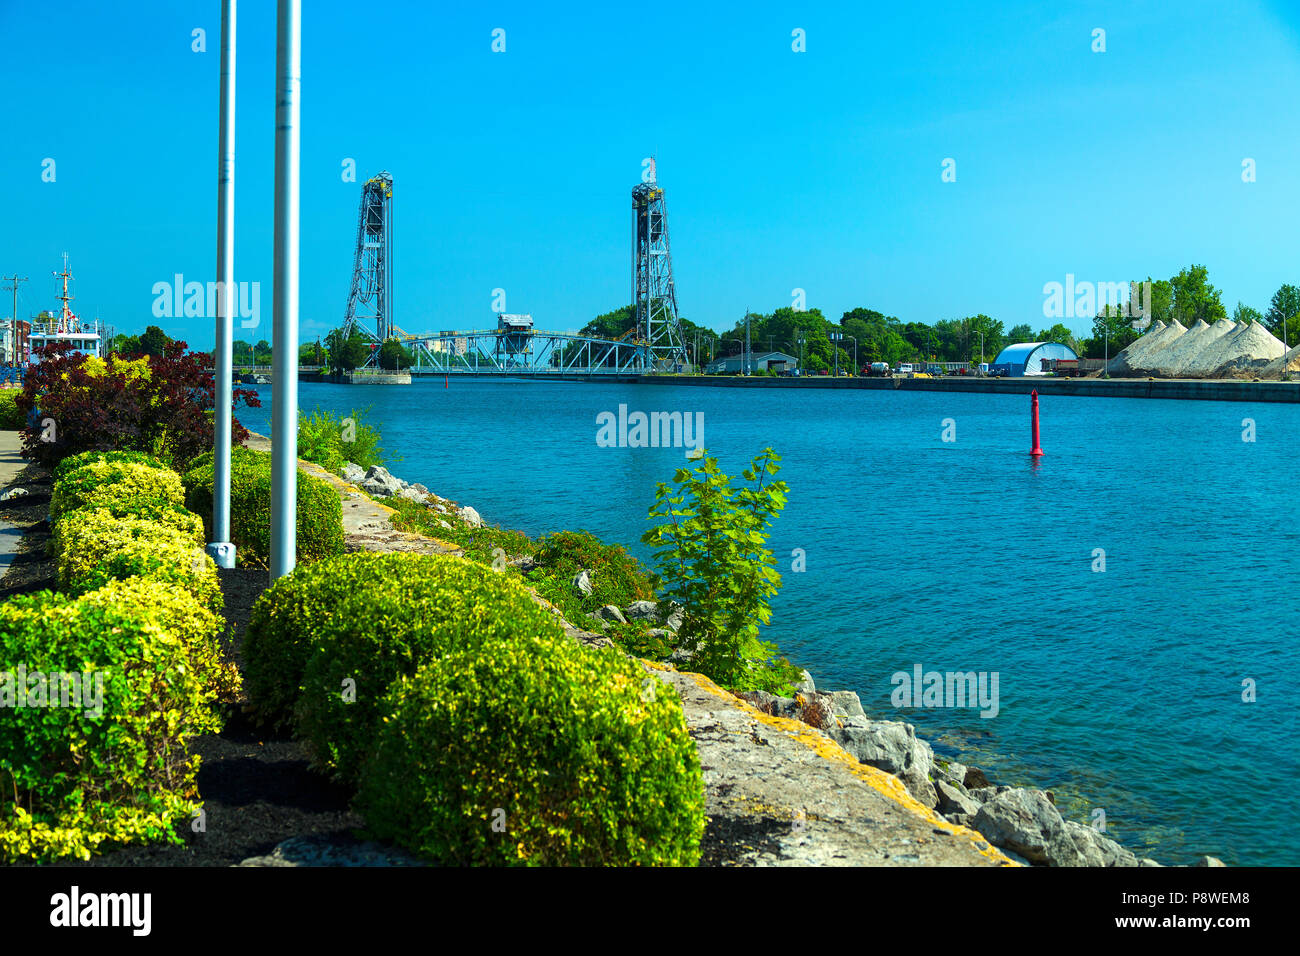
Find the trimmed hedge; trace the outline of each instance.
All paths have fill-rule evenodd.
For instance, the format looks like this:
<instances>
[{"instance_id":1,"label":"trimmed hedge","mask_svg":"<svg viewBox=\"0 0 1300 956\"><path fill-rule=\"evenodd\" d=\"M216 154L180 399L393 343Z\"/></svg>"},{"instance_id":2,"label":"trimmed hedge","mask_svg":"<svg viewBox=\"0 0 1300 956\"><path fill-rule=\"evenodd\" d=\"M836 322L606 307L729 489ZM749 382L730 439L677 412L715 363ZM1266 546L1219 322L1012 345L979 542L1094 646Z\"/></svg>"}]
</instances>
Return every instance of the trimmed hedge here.
<instances>
[{"instance_id":1,"label":"trimmed hedge","mask_svg":"<svg viewBox=\"0 0 1300 956\"><path fill-rule=\"evenodd\" d=\"M82 507L105 505L130 501L159 501L178 506L184 506L185 494L180 477L171 470L134 462L96 461L67 472L54 483L50 504L50 520L55 522L65 513Z\"/></svg>"},{"instance_id":2,"label":"trimmed hedge","mask_svg":"<svg viewBox=\"0 0 1300 956\"><path fill-rule=\"evenodd\" d=\"M74 596L99 588L111 581L137 577L178 585L193 595L203 607L219 610L223 603L216 567L211 558L186 533L149 520L115 517L105 509L90 510L76 521L61 521L59 527L59 554L56 564L58 581L61 588Z\"/></svg>"},{"instance_id":3,"label":"trimmed hedge","mask_svg":"<svg viewBox=\"0 0 1300 956\"><path fill-rule=\"evenodd\" d=\"M154 624L166 633L179 639L186 649L192 669L199 681L201 696L213 718L204 727L204 732L219 733L224 723L223 705L233 705L239 700L242 681L238 667L224 656L218 637L225 631L225 621L220 615L199 603L191 592L173 583L136 577L112 581L79 597L80 602L94 607L119 609L136 619Z\"/></svg>"},{"instance_id":4,"label":"trimmed hedge","mask_svg":"<svg viewBox=\"0 0 1300 956\"><path fill-rule=\"evenodd\" d=\"M193 545L202 547L205 543L203 520L183 507L173 504L162 498L148 499L131 499L88 506L66 512L52 524L51 554L57 559L63 551L63 528L73 526L85 520L98 520L97 512L115 519L135 519L148 521L181 532Z\"/></svg>"},{"instance_id":5,"label":"trimmed hedge","mask_svg":"<svg viewBox=\"0 0 1300 956\"><path fill-rule=\"evenodd\" d=\"M168 464L158 457L143 452L123 450L92 450L71 455L63 459L53 470L52 477L56 483L69 473L90 464L103 462L120 464L125 463L141 464L160 469L169 469Z\"/></svg>"},{"instance_id":6,"label":"trimmed hedge","mask_svg":"<svg viewBox=\"0 0 1300 956\"><path fill-rule=\"evenodd\" d=\"M701 766L677 696L616 649L590 650L568 641L523 635L476 649L454 652L423 665L413 677L395 681L381 708L388 716L379 724L356 804L376 836L394 841L435 862L456 865L696 865L705 821Z\"/></svg>"},{"instance_id":7,"label":"trimmed hedge","mask_svg":"<svg viewBox=\"0 0 1300 956\"><path fill-rule=\"evenodd\" d=\"M0 429L7 430L20 430L26 427L26 415L16 407L16 397L22 394L21 389L0 389Z\"/></svg>"},{"instance_id":8,"label":"trimmed hedge","mask_svg":"<svg viewBox=\"0 0 1300 956\"><path fill-rule=\"evenodd\" d=\"M380 700L395 677L412 674L420 663L444 653L528 634L562 635L555 617L536 603L524 588L481 566L441 555L354 553L300 568L274 583L254 604L243 647L247 694L262 721L283 725L291 719L321 765L345 782L356 782L378 718ZM355 682L355 703L345 700L346 681Z\"/></svg>"},{"instance_id":9,"label":"trimmed hedge","mask_svg":"<svg viewBox=\"0 0 1300 956\"><path fill-rule=\"evenodd\" d=\"M239 565L265 566L270 554L271 454L240 447L232 450L231 469L230 532ZM344 546L341 498L336 489L326 482L299 469L297 477L297 561L309 562L342 553ZM213 492L213 455L209 452L197 457L183 479L186 507L203 517L210 536Z\"/></svg>"},{"instance_id":10,"label":"trimmed hedge","mask_svg":"<svg viewBox=\"0 0 1300 956\"><path fill-rule=\"evenodd\" d=\"M0 704L5 705L0 740L0 861L55 859L70 856L86 859L103 843L164 839L181 843L171 827L198 807L194 785L199 759L188 755L184 745L189 736L211 729L210 715L184 643L156 624L107 602L77 601L46 591L0 603ZM60 706L40 705L35 674L56 676ZM63 695L73 687L62 675L93 675L81 684L82 697ZM20 674L25 678L28 699L23 707L17 701Z\"/></svg>"}]
</instances>

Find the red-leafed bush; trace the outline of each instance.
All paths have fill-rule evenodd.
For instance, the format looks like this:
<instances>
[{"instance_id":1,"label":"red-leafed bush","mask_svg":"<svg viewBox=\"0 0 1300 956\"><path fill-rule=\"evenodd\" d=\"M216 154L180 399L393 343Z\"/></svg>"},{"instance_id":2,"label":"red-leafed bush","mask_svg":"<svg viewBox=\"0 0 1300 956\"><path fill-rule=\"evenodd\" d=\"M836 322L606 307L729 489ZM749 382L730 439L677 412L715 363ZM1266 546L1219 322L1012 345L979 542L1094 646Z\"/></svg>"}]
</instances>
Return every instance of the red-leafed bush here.
<instances>
[{"instance_id":1,"label":"red-leafed bush","mask_svg":"<svg viewBox=\"0 0 1300 956\"><path fill-rule=\"evenodd\" d=\"M181 470L193 458L212 447L215 386L209 354L188 352L183 341L165 345L160 356L143 356L130 360L114 355L106 360L72 352L69 343L56 343L38 350L40 361L27 370L23 391L16 401L17 408L31 424L22 431L25 457L51 468L66 456L92 450L134 450L156 455ZM261 406L256 392L246 389L234 390L234 405ZM237 446L249 434L237 420L232 423L232 439Z\"/></svg>"}]
</instances>

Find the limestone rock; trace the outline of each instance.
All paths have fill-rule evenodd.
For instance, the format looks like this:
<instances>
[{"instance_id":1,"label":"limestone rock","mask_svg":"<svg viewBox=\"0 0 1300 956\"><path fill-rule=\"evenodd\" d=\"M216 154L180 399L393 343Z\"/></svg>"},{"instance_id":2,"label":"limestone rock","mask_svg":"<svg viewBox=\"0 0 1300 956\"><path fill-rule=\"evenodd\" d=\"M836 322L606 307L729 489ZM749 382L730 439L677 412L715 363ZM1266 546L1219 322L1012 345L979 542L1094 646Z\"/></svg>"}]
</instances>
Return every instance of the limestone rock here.
<instances>
[{"instance_id":1,"label":"limestone rock","mask_svg":"<svg viewBox=\"0 0 1300 956\"><path fill-rule=\"evenodd\" d=\"M1202 857L1193 864L1194 867L1224 867L1227 865L1221 860L1212 856L1207 855Z\"/></svg>"},{"instance_id":2,"label":"limestone rock","mask_svg":"<svg viewBox=\"0 0 1300 956\"><path fill-rule=\"evenodd\" d=\"M1044 791L1022 788L1013 788L997 794L982 804L970 825L995 845L1014 851L1032 863L1065 866L1087 865L1087 856L1055 807L1048 799Z\"/></svg>"},{"instance_id":3,"label":"limestone rock","mask_svg":"<svg viewBox=\"0 0 1300 956\"><path fill-rule=\"evenodd\" d=\"M399 493L402 488L401 482L395 478L382 466L372 466L366 473L362 480L356 484L373 497L391 497Z\"/></svg>"},{"instance_id":4,"label":"limestone rock","mask_svg":"<svg viewBox=\"0 0 1300 956\"><path fill-rule=\"evenodd\" d=\"M833 710L836 716L845 717L864 717L865 715L859 695L852 691L835 691L825 695L831 699Z\"/></svg>"},{"instance_id":5,"label":"limestone rock","mask_svg":"<svg viewBox=\"0 0 1300 956\"><path fill-rule=\"evenodd\" d=\"M626 624L627 620L620 609L614 605L604 605L598 613L601 618L619 623Z\"/></svg>"},{"instance_id":6,"label":"limestone rock","mask_svg":"<svg viewBox=\"0 0 1300 956\"><path fill-rule=\"evenodd\" d=\"M472 527L477 528L482 527L483 522L478 512L472 507L467 506L460 508L457 512L458 516L467 524Z\"/></svg>"},{"instance_id":7,"label":"limestone rock","mask_svg":"<svg viewBox=\"0 0 1300 956\"><path fill-rule=\"evenodd\" d=\"M639 600L630 604L626 609L626 617L631 620L638 620L659 621L657 602L646 600Z\"/></svg>"},{"instance_id":8,"label":"limestone rock","mask_svg":"<svg viewBox=\"0 0 1300 956\"><path fill-rule=\"evenodd\" d=\"M979 812L980 804L971 798L960 786L944 780L939 780L934 783L937 796L937 809L950 819L953 814L964 814L966 819L972 818Z\"/></svg>"},{"instance_id":9,"label":"limestone rock","mask_svg":"<svg viewBox=\"0 0 1300 956\"><path fill-rule=\"evenodd\" d=\"M913 797L926 806L932 808L936 806L938 798L930 777L933 766L933 751L928 743L917 738L912 725L897 721L873 721L858 717L844 720L842 725L827 731L832 738L859 761L899 777Z\"/></svg>"},{"instance_id":10,"label":"limestone rock","mask_svg":"<svg viewBox=\"0 0 1300 956\"><path fill-rule=\"evenodd\" d=\"M593 587L591 583L589 569L582 569L574 578L572 584L583 596L590 596L593 592Z\"/></svg>"},{"instance_id":11,"label":"limestone rock","mask_svg":"<svg viewBox=\"0 0 1300 956\"><path fill-rule=\"evenodd\" d=\"M345 462L341 470L342 477L350 483L357 484L366 477L366 471L356 464L351 462Z\"/></svg>"}]
</instances>

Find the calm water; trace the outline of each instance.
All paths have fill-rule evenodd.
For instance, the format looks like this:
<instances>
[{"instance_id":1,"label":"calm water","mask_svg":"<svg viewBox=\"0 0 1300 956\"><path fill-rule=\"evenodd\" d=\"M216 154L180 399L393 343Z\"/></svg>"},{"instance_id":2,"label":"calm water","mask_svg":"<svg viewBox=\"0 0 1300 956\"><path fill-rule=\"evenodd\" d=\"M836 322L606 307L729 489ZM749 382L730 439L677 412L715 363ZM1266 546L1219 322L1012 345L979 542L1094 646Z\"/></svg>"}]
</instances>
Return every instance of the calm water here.
<instances>
[{"instance_id":1,"label":"calm water","mask_svg":"<svg viewBox=\"0 0 1300 956\"><path fill-rule=\"evenodd\" d=\"M1300 779L1297 709L1300 615L1299 406L1054 397L1041 399L1043 463L1030 464L1027 397L960 393L738 389L554 383L437 381L392 388L303 384L300 403L340 411L369 404L400 476L475 507L488 521L534 533L582 527L645 558L640 540L655 485L685 463L683 450L596 446L596 415L626 402L630 410L703 412L705 444L733 476L767 444L781 453L791 498L769 541L785 580L768 634L825 689L856 689L870 714L913 722L941 753L984 767L995 781L1051 787L1067 817L1086 823L1103 809L1109 835L1166 863L1186 863L1207 852L1234 864L1300 864L1300 837L1290 824L1289 792ZM918 664L927 670L998 672L1001 712L985 720L973 709L892 707L890 675ZM251 427L266 433L271 390L262 388L265 407L239 416ZM806 553L806 572L790 572L794 549ZM1241 701L1245 679L1256 682L1257 703ZM1243 442L1243 418L1254 419L1257 441ZM956 442L942 442L943 419L954 419ZM1105 551L1105 573L1093 571L1098 548Z\"/></svg>"}]
</instances>

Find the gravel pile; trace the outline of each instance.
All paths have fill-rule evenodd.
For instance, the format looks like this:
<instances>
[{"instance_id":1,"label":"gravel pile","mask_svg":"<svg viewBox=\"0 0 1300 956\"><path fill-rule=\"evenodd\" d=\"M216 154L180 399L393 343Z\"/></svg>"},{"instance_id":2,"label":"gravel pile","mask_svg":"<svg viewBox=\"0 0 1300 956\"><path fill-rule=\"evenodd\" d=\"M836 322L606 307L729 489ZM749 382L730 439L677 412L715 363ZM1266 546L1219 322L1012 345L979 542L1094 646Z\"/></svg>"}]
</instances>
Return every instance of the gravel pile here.
<instances>
[{"instance_id":1,"label":"gravel pile","mask_svg":"<svg viewBox=\"0 0 1300 956\"><path fill-rule=\"evenodd\" d=\"M1257 376L1272 360L1281 359L1286 350L1282 342L1270 333L1261 323L1253 322L1213 344L1197 355L1197 361L1213 365L1206 377L1215 378Z\"/></svg>"},{"instance_id":2,"label":"gravel pile","mask_svg":"<svg viewBox=\"0 0 1300 956\"><path fill-rule=\"evenodd\" d=\"M1167 325L1159 321L1154 322L1149 331L1127 347L1107 365L1107 374L1113 377L1144 377L1148 357L1158 350L1168 345L1185 333L1186 329L1175 320Z\"/></svg>"},{"instance_id":3,"label":"gravel pile","mask_svg":"<svg viewBox=\"0 0 1300 956\"><path fill-rule=\"evenodd\" d=\"M1261 370L1259 374L1261 378L1280 378L1285 373L1300 373L1300 344L1286 353L1284 357L1279 358L1271 362Z\"/></svg>"},{"instance_id":4,"label":"gravel pile","mask_svg":"<svg viewBox=\"0 0 1300 956\"><path fill-rule=\"evenodd\" d=\"M1147 375L1155 377L1172 378L1185 377L1186 369L1195 358L1214 343L1236 331L1237 326L1230 320L1222 319L1211 325L1200 319L1174 343L1148 356Z\"/></svg>"}]
</instances>

